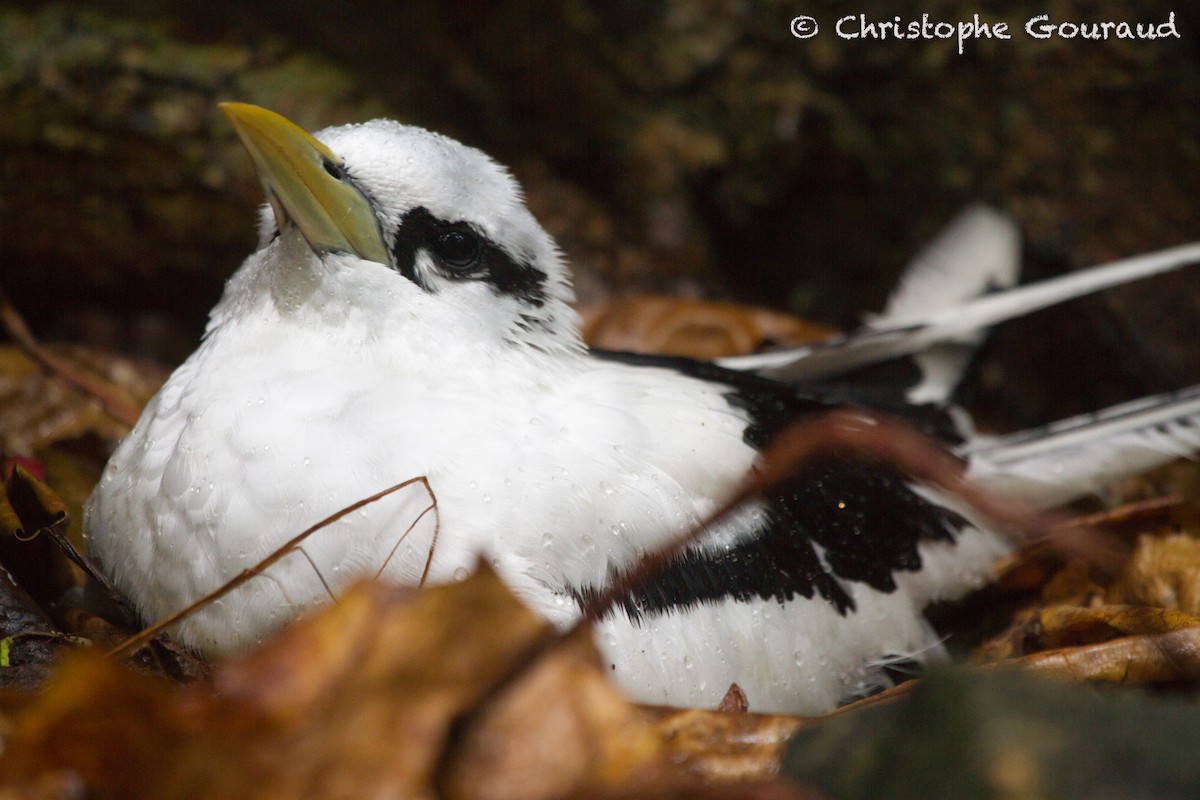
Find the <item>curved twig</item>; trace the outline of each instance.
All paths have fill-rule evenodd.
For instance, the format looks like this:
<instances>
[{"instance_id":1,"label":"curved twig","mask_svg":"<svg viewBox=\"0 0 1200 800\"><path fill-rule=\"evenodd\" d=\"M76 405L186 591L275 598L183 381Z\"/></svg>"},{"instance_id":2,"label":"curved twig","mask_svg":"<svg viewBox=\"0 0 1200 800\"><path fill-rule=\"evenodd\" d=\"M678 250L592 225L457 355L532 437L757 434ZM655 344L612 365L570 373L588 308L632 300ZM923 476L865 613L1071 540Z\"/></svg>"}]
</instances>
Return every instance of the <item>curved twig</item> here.
<instances>
[{"instance_id":1,"label":"curved twig","mask_svg":"<svg viewBox=\"0 0 1200 800\"><path fill-rule=\"evenodd\" d=\"M249 580L259 575L297 549L312 534L340 520L350 514L404 488L421 482L433 494L426 477L418 475L360 500L330 515L297 535L252 567L246 569L222 585L167 618L144 629L108 652L107 656L114 657L135 651L164 630L199 609L228 594Z\"/></svg>"}]
</instances>

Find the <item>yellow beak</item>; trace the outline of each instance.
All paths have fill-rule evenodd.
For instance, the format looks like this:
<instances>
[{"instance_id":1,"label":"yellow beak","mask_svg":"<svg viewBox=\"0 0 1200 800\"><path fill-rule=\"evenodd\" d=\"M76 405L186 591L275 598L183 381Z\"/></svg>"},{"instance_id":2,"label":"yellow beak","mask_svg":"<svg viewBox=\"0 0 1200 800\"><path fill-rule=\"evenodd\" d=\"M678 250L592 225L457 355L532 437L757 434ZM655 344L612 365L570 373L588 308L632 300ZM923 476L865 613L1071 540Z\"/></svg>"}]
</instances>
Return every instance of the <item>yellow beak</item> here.
<instances>
[{"instance_id":1,"label":"yellow beak","mask_svg":"<svg viewBox=\"0 0 1200 800\"><path fill-rule=\"evenodd\" d=\"M389 256L375 213L369 201L353 184L342 177L342 160L323 144L283 116L252 104L225 102L218 107L228 117L248 152L261 179L281 232L290 223L296 225L315 252L351 252L366 260L388 264Z\"/></svg>"}]
</instances>

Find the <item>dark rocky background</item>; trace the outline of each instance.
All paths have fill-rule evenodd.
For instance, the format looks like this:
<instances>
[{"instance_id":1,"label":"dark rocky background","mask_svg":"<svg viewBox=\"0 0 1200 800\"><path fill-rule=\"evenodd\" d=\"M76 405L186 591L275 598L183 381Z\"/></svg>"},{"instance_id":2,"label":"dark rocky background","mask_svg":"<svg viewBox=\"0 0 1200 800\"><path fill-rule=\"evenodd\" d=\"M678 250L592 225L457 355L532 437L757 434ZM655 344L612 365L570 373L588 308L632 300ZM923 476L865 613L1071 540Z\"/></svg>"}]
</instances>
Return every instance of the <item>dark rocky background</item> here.
<instances>
[{"instance_id":1,"label":"dark rocky background","mask_svg":"<svg viewBox=\"0 0 1200 800\"><path fill-rule=\"evenodd\" d=\"M452 0L397 3L215 0L205 4L105 0L91 3L16 3L0 7L0 282L43 337L84 341L173 362L189 353L223 282L251 248L259 188L215 102L234 98L266 105L311 128L387 114L454 135L510 164L527 187L531 206L575 262L583 301L649 289L762 303L844 327L880 305L906 259L964 204L982 198L1017 216L1026 236L1026 274L1038 277L1200 238L1200 30L1187 7L1151 2L899 2L858 6L829 2L534 2L482 4ZM973 381L972 400L1002 422L1018 424L1200 380L1200 274L1193 270L1043 314L1000 331ZM832 32L838 17L863 11L873 18L1008 20L1012 41L969 41L963 55L948 41L846 41ZM1032 41L1023 31L1024 20L1164 22L1173 9L1180 38L1140 41ZM816 17L823 31L808 41L792 37L788 22L801 12Z\"/></svg>"}]
</instances>

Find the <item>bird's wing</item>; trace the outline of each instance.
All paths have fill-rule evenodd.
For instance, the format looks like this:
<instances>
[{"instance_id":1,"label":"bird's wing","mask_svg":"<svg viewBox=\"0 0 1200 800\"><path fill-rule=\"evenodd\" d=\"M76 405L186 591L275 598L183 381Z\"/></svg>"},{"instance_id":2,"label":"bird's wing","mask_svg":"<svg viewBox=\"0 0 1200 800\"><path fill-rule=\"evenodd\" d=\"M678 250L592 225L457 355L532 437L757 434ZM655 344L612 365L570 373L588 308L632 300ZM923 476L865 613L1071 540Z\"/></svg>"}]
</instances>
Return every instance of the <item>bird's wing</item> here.
<instances>
[{"instance_id":1,"label":"bird's wing","mask_svg":"<svg viewBox=\"0 0 1200 800\"><path fill-rule=\"evenodd\" d=\"M833 456L815 459L781 487L767 494L753 520L746 521L747 535L718 546L696 546L683 553L668 569L638 585L625 600L624 611L634 619L726 599L741 601L821 597L844 615L855 608L849 584L863 584L886 594L896 588L898 576L920 570L922 546L935 542L953 543L965 523L957 514L915 492L901 473L853 459ZM838 399L808 396L791 387L751 373L732 371L710 363L677 357L598 352L597 358L632 366L664 369L721 386L731 412L745 419L744 442L759 451L793 421L827 412ZM953 438L955 431L945 410L932 407L909 409L912 421L934 435Z\"/></svg>"},{"instance_id":2,"label":"bird's wing","mask_svg":"<svg viewBox=\"0 0 1200 800\"><path fill-rule=\"evenodd\" d=\"M1193 456L1200 448L1200 385L1180 391L1143 398L1098 412L1073 417L1042 427L1000 437L978 439L960 446L956 452L968 459L972 477L999 491L1019 497L1036 506L1049 507L1098 490L1115 480L1137 474L1178 457Z\"/></svg>"},{"instance_id":3,"label":"bird's wing","mask_svg":"<svg viewBox=\"0 0 1200 800\"><path fill-rule=\"evenodd\" d=\"M720 359L719 364L734 369L756 371L777 380L793 383L822 379L886 360L921 352L934 345L971 340L981 329L1084 295L1200 262L1200 241L1132 257L1051 279L984 296L957 306L909 315L889 314L882 321L869 324L857 332L834 337L809 346L778 352Z\"/></svg>"}]
</instances>

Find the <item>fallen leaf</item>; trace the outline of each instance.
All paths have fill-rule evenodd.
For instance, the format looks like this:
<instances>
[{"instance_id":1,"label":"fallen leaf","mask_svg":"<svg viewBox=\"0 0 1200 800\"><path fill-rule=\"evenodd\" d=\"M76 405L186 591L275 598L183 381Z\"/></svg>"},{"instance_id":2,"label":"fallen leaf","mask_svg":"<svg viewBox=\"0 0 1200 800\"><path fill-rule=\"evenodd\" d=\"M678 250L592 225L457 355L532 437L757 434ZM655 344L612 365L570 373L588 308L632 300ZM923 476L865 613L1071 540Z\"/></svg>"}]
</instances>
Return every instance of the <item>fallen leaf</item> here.
<instances>
[{"instance_id":1,"label":"fallen leaf","mask_svg":"<svg viewBox=\"0 0 1200 800\"><path fill-rule=\"evenodd\" d=\"M1014 658L1045 656L1048 662L1077 664L1080 675L1104 674L1101 680L1119 679L1124 670L1109 663L1144 652L1152 654L1144 672L1163 674L1162 680L1178 680L1179 672L1158 666L1159 654L1137 642L1127 643L1128 653L1120 655L1120 646L1099 647L1114 638L1148 636L1189 628L1200 623L1200 614L1195 614L1200 597L1200 541L1188 533L1198 528L1196 499L1184 494L1133 500L1115 508L1067 521L1058 528L1101 531L1126 552L1117 570L1096 570L1093 563L1063 557L1040 542L1027 545L998 565L1000 576L996 591L1038 592L1036 601L1015 611L1006 629L974 649L973 661L991 664ZM1164 471L1171 475L1193 475L1192 469ZM1127 482L1126 493L1134 493L1134 482ZM1096 650L1067 651L1096 645ZM1137 673L1141 668L1134 664L1128 669Z\"/></svg>"},{"instance_id":2,"label":"fallen leaf","mask_svg":"<svg viewBox=\"0 0 1200 800\"><path fill-rule=\"evenodd\" d=\"M1157 634L1200 626L1200 618L1176 610L1143 606L1123 606L1110 604L1091 608L1058 605L1043 609L1040 615L1040 625L1044 642L1050 648L1094 641L1101 641L1120 636Z\"/></svg>"},{"instance_id":3,"label":"fallen leaf","mask_svg":"<svg viewBox=\"0 0 1200 800\"><path fill-rule=\"evenodd\" d=\"M1010 660L1004 664L1080 682L1084 681L1134 685L1185 681L1194 682L1200 679L1200 628L1192 627L1160 634L1127 636L1087 645L1045 651Z\"/></svg>"},{"instance_id":4,"label":"fallen leaf","mask_svg":"<svg viewBox=\"0 0 1200 800\"><path fill-rule=\"evenodd\" d=\"M41 608L50 610L67 590L79 584L79 574L64 549L64 535L68 522L65 504L51 488L18 465L0 486L0 562L14 577L17 583L34 598Z\"/></svg>"},{"instance_id":5,"label":"fallen leaf","mask_svg":"<svg viewBox=\"0 0 1200 800\"><path fill-rule=\"evenodd\" d=\"M801 717L722 712L702 709L673 709L662 708L651 711L657 718L656 729L664 741L669 760L696 777L715 782L735 782L771 779L777 775L780 757L787 742L799 729L818 721Z\"/></svg>"},{"instance_id":6,"label":"fallen leaf","mask_svg":"<svg viewBox=\"0 0 1200 800\"><path fill-rule=\"evenodd\" d=\"M57 774L42 776L34 781L11 784L7 787L0 786L0 800L78 800L84 791L76 775L65 771Z\"/></svg>"},{"instance_id":7,"label":"fallen leaf","mask_svg":"<svg viewBox=\"0 0 1200 800\"><path fill-rule=\"evenodd\" d=\"M1112 590L1112 602L1151 605L1169 609L1177 609L1187 614L1200 615L1200 540L1185 534L1169 534L1160 536L1144 535L1140 537L1133 554Z\"/></svg>"},{"instance_id":8,"label":"fallen leaf","mask_svg":"<svg viewBox=\"0 0 1200 800\"><path fill-rule=\"evenodd\" d=\"M451 740L474 757L491 756L488 782L503 764L520 771L505 778L515 788L528 768L547 778L542 787L563 793L583 784L598 791L639 771L662 769L661 749L647 724L602 681L598 667L577 648L552 648L527 675L520 670L555 637L542 620L521 605L489 570L483 568L466 582L417 591L366 583L348 592L338 603L299 623L245 660L220 666L211 683L182 688L130 672L111 659L70 658L38 699L15 716L0 768L10 786L73 770L92 796L141 798L294 797L432 797L438 775L461 796L498 796L480 772L442 762ZM475 728L464 733L454 723L486 699ZM522 676L493 697L513 672Z\"/></svg>"},{"instance_id":9,"label":"fallen leaf","mask_svg":"<svg viewBox=\"0 0 1200 800\"><path fill-rule=\"evenodd\" d=\"M581 309L583 319L582 334L590 346L610 350L687 356L706 359L758 352L770 346L794 346L825 338L836 332L832 329L803 321L789 315L763 308L729 303L647 295L610 301Z\"/></svg>"},{"instance_id":10,"label":"fallen leaf","mask_svg":"<svg viewBox=\"0 0 1200 800\"><path fill-rule=\"evenodd\" d=\"M666 765L662 739L643 713L624 699L604 676L589 631L584 630L554 652L552 657L542 658L507 691L475 718L454 748L452 759L439 784L440 797L459 800L544 800L584 793L603 793L631 784L648 784L663 776Z\"/></svg>"},{"instance_id":11,"label":"fallen leaf","mask_svg":"<svg viewBox=\"0 0 1200 800\"><path fill-rule=\"evenodd\" d=\"M1178 495L1168 495L1133 501L1099 512L1069 519L1058 527L1087 531L1099 531L1131 540L1149 530L1155 530L1193 518L1196 512L1194 503ZM1045 587L1063 566L1061 553L1044 541L1032 541L998 561L995 568L997 575L996 586L1008 592Z\"/></svg>"}]
</instances>

